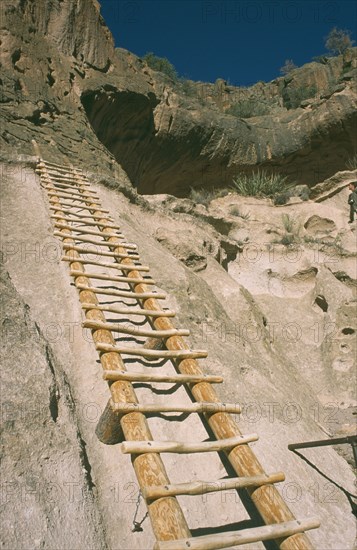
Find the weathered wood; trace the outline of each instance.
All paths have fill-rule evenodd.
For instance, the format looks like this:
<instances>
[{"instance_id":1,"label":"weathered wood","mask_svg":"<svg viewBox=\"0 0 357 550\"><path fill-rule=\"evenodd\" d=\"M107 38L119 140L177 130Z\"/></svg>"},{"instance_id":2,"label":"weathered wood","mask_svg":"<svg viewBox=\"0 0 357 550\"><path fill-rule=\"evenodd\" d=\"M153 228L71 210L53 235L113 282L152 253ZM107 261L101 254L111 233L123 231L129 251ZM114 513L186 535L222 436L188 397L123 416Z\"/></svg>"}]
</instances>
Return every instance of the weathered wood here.
<instances>
[{"instance_id":1,"label":"weathered wood","mask_svg":"<svg viewBox=\"0 0 357 550\"><path fill-rule=\"evenodd\" d=\"M112 224L114 223L112 217L105 217L101 216L101 214L96 217L91 214L82 214L75 212L71 210L64 210L60 210L65 214L69 214L73 218L78 218L76 221L79 223L88 224L87 220L94 222L96 226L107 226L107 223ZM59 211L58 207L49 205L49 209L53 211ZM113 225L108 225L111 229L114 227L119 229L121 227ZM61 219L66 220L67 218L63 215ZM70 221L75 221L74 219ZM58 214L56 217L58 218Z\"/></svg>"},{"instance_id":2,"label":"weathered wood","mask_svg":"<svg viewBox=\"0 0 357 550\"><path fill-rule=\"evenodd\" d=\"M98 231L87 229L89 228L78 227L68 224L62 224L55 222L55 226L60 229L70 229L72 232L77 233L83 233L85 234L98 236L102 237L106 235L103 231ZM121 239L124 238L123 234L117 232L115 233L110 233L110 236L117 237Z\"/></svg>"},{"instance_id":3,"label":"weathered wood","mask_svg":"<svg viewBox=\"0 0 357 550\"><path fill-rule=\"evenodd\" d=\"M98 201L100 200L98 196L88 195L86 191L83 191L83 193L75 193L72 191L68 191L64 189L60 189L56 188L55 190L50 190L53 189L53 184L50 184L45 186L46 190L47 188L48 196L50 197L55 196L53 197L73 198L75 201L78 197L80 200L84 199L88 199L94 201Z\"/></svg>"},{"instance_id":4,"label":"weathered wood","mask_svg":"<svg viewBox=\"0 0 357 550\"><path fill-rule=\"evenodd\" d=\"M80 205L74 204L70 202L64 202L63 199L60 203L61 206L72 208L76 208L83 209L91 211L95 211L100 213L104 213L106 214L110 212L107 210L101 209L97 206L82 204ZM55 199L49 199L50 204L55 204Z\"/></svg>"},{"instance_id":5,"label":"weathered wood","mask_svg":"<svg viewBox=\"0 0 357 550\"><path fill-rule=\"evenodd\" d=\"M102 311L127 315L134 315L151 317L155 317L162 316L162 313L164 313L166 317L173 317L177 314L173 311L169 310L163 310L159 311L155 310L137 309L125 308L107 305L100 305L92 306L89 304L82 303L82 309L89 309L93 307Z\"/></svg>"},{"instance_id":6,"label":"weathered wood","mask_svg":"<svg viewBox=\"0 0 357 550\"><path fill-rule=\"evenodd\" d=\"M93 239L88 238L76 235L72 235L73 240L77 242L81 242L91 244L93 244L97 246L109 248L112 248L112 245L106 241L97 241ZM56 236L60 236L63 238L66 234L67 233L62 233L58 231L54 231L54 235ZM139 255L137 254L133 254L129 257L132 257L134 259L139 259ZM126 238L122 236L122 237L118 236L118 238Z\"/></svg>"},{"instance_id":7,"label":"weathered wood","mask_svg":"<svg viewBox=\"0 0 357 550\"><path fill-rule=\"evenodd\" d=\"M44 164L44 162L41 162L36 166L40 168L44 168L49 172L58 171L62 171L67 173L65 174L70 174L73 178L74 180L73 172L73 168L70 166L68 166L56 163L51 162L46 160ZM84 181L79 183L85 186L89 186L90 184ZM76 168L77 172L81 169ZM51 168L52 166L56 168ZM74 181L78 181L77 179Z\"/></svg>"},{"instance_id":8,"label":"weathered wood","mask_svg":"<svg viewBox=\"0 0 357 550\"><path fill-rule=\"evenodd\" d=\"M162 330L143 329L135 326L129 327L122 324L124 323L103 322L87 320L82 323L83 328L88 328L93 330L106 329L114 332L138 336L150 337L156 339L166 338L175 335L187 336L190 334L189 330L183 329L173 329L161 331Z\"/></svg>"},{"instance_id":9,"label":"weathered wood","mask_svg":"<svg viewBox=\"0 0 357 550\"><path fill-rule=\"evenodd\" d=\"M141 348L134 348L124 347L117 345L115 346L107 344L101 343L97 343L96 346L98 351L105 351L107 352L112 351L116 353L145 357L154 358L152 357L159 358L173 359L194 358L204 358L208 355L207 351L201 350L197 350L193 351L185 349L186 350L162 350L148 350Z\"/></svg>"},{"instance_id":10,"label":"weathered wood","mask_svg":"<svg viewBox=\"0 0 357 550\"><path fill-rule=\"evenodd\" d=\"M157 539L164 540L173 538L189 537L190 533L187 523L178 502L175 498L170 497L158 500L148 506L148 510L152 523L153 530ZM137 457L133 463L140 487L155 484L155 485L169 483L169 479L162 461L159 455L153 454ZM126 423L119 419L117 414L112 413L120 423L123 432L127 439L141 438L151 440L152 436L145 416L140 413L134 413L124 416ZM138 400L131 384L125 381L116 381L111 384L110 391L115 398L132 402ZM86 318L106 321L101 310L95 307L98 303L96 295L89 290L80 290L80 302L87 304L93 304L93 309L86 309ZM101 354L100 360L104 370L114 370L125 371L125 366L119 354L110 352ZM95 342L99 337L109 343L115 344L110 330L92 334ZM82 269L82 263L72 259L70 267L75 270ZM106 223L98 211L94 210L98 218L98 227ZM59 203L55 209L61 215L61 207ZM111 421L107 426L110 432ZM127 421L130 416L130 422ZM88 287L90 283L88 279Z\"/></svg>"},{"instance_id":11,"label":"weathered wood","mask_svg":"<svg viewBox=\"0 0 357 550\"><path fill-rule=\"evenodd\" d=\"M295 519L293 514L277 489L273 486L263 486L256 488L247 488L248 493L266 524L272 524L282 521L291 521ZM265 474L264 470L252 449L246 445L240 445L228 452L228 459L238 475L244 477ZM223 413L206 418L208 423L217 438L232 437L241 433L237 424L231 416ZM311 550L313 546L306 534L302 533L286 537L285 539L276 541L281 550ZM220 401L214 389L211 384L199 383L192 387L192 395L196 401ZM191 374L202 375L202 370L196 360L191 358L177 361L176 365L178 370L181 374ZM166 348L172 350L184 350L188 347L183 338L179 336L175 336L166 340ZM173 326L169 318L162 316L152 319L153 326L158 329L169 329ZM161 307L155 299L143 300L142 306L147 309L160 311ZM137 291L144 292L146 288L145 283L132 286ZM127 275L136 277L138 273L134 270ZM126 263L128 260L123 260L119 263ZM118 243L118 251L121 248Z\"/></svg>"},{"instance_id":12,"label":"weathered wood","mask_svg":"<svg viewBox=\"0 0 357 550\"><path fill-rule=\"evenodd\" d=\"M119 421L118 420L118 415L114 413L114 415L109 400L103 412L100 417L97 425L95 429L95 433L99 440L100 441L105 444L110 445L121 443L123 439L123 432Z\"/></svg>"},{"instance_id":13,"label":"weathered wood","mask_svg":"<svg viewBox=\"0 0 357 550\"><path fill-rule=\"evenodd\" d=\"M84 225L86 225L90 227L93 226L97 227L99 226L111 229L120 229L120 225L115 225L110 222L111 225L106 224L102 223L102 224L96 221L93 221L93 218L89 221L78 219L74 217L67 217L56 215L49 216L53 219L65 219L67 223L68 222L80 223L83 225L79 226L69 226L74 228L75 229L81 227L82 229ZM117 236L117 234L111 234L111 236ZM85 217L89 217L91 216L87 216ZM67 225L69 224L65 224L63 225Z\"/></svg>"},{"instance_id":14,"label":"weathered wood","mask_svg":"<svg viewBox=\"0 0 357 550\"><path fill-rule=\"evenodd\" d=\"M71 185L62 180L58 180L58 181L51 182L51 183L56 190L58 189L63 190L67 189L80 190L80 187ZM93 191L87 188L86 187L85 192L89 196L93 196L94 198L97 194Z\"/></svg>"},{"instance_id":15,"label":"weathered wood","mask_svg":"<svg viewBox=\"0 0 357 550\"><path fill-rule=\"evenodd\" d=\"M187 495L192 496L221 491L232 490L236 490L249 487L254 487L281 482L285 480L285 475L281 472L268 475L264 475L248 477L238 477L226 479L220 479L213 481L206 481L198 480L194 482L174 484L158 487L151 486L143 489L142 494L145 499L155 499L170 496Z\"/></svg>"},{"instance_id":16,"label":"weathered wood","mask_svg":"<svg viewBox=\"0 0 357 550\"><path fill-rule=\"evenodd\" d=\"M160 350L165 348L164 339L162 338L151 337L149 336L143 345L144 349L149 349Z\"/></svg>"},{"instance_id":17,"label":"weathered wood","mask_svg":"<svg viewBox=\"0 0 357 550\"><path fill-rule=\"evenodd\" d=\"M320 526L320 521L313 519L305 519L300 521L295 520L287 522L246 529L240 532L224 532L211 535L207 535L179 540L156 541L152 550L216 550L255 542L286 538L298 533L317 528Z\"/></svg>"},{"instance_id":18,"label":"weathered wood","mask_svg":"<svg viewBox=\"0 0 357 550\"><path fill-rule=\"evenodd\" d=\"M155 404L126 403L116 403L111 400L111 406L113 411L123 414L132 412L153 413L182 412L180 413L210 413L212 414L224 412L234 414L240 414L241 410L240 406L236 404L216 403L192 403L185 405L169 405L153 403Z\"/></svg>"},{"instance_id":19,"label":"weathered wood","mask_svg":"<svg viewBox=\"0 0 357 550\"><path fill-rule=\"evenodd\" d=\"M72 185L67 183L59 178L57 176L54 182L52 178L47 178L45 181L44 187L47 191L49 196L56 195L59 191L70 195L74 194L75 195L81 196L85 195L96 200L100 200L96 192L88 188L83 188L77 185Z\"/></svg>"},{"instance_id":20,"label":"weathered wood","mask_svg":"<svg viewBox=\"0 0 357 550\"><path fill-rule=\"evenodd\" d=\"M83 195L78 194L78 195L73 193L69 194L62 192L63 193L56 191L52 193L47 192L49 196L49 200L52 204L54 199L62 198L65 199L70 199L76 202L80 201L87 205L91 205L95 202L91 198L87 198ZM99 206L99 198L97 200L98 202L94 204ZM73 207L78 207L78 205L74 204ZM93 206L90 208L94 208Z\"/></svg>"},{"instance_id":21,"label":"weathered wood","mask_svg":"<svg viewBox=\"0 0 357 550\"><path fill-rule=\"evenodd\" d=\"M150 270L149 266L137 265L133 264L122 267L122 265L118 263L114 263L99 262L99 261L82 258L77 258L77 263L85 264L114 269L118 271L133 271L134 268L136 272L149 272ZM63 255L61 259L65 261L73 262L73 258L67 255ZM126 243L125 248L128 248L128 245Z\"/></svg>"},{"instance_id":22,"label":"weathered wood","mask_svg":"<svg viewBox=\"0 0 357 550\"><path fill-rule=\"evenodd\" d=\"M144 281L144 279L134 279L128 277L122 276L110 276L105 274L97 273L92 273L86 272L86 277L90 279L94 279L103 280L114 282L134 282L139 283ZM81 276L84 274L80 271L76 270L71 270L70 273L71 276ZM147 285L154 285L157 283L152 279L145 279Z\"/></svg>"},{"instance_id":23,"label":"weathered wood","mask_svg":"<svg viewBox=\"0 0 357 550\"><path fill-rule=\"evenodd\" d=\"M125 297L135 299L144 299L149 298L155 296L156 299L165 299L167 295L156 293L151 292L141 293L136 293L133 291L124 291L94 287L90 287L91 291L96 294L100 294L114 296ZM89 290L89 287L78 282L77 288L84 290Z\"/></svg>"},{"instance_id":24,"label":"weathered wood","mask_svg":"<svg viewBox=\"0 0 357 550\"><path fill-rule=\"evenodd\" d=\"M161 338L148 337L144 343L143 346L144 349L155 350L161 350L165 349L165 339ZM146 361L153 361L157 360L155 358L151 359L146 357Z\"/></svg>"},{"instance_id":25,"label":"weathered wood","mask_svg":"<svg viewBox=\"0 0 357 550\"><path fill-rule=\"evenodd\" d=\"M258 440L258 435L253 433L253 434L244 435L214 441L186 443L185 442L169 441L126 441L121 444L121 449L124 454L160 453L167 453L188 454L208 452L218 452L224 450L231 449L238 445L247 444ZM129 405L128 403L123 405Z\"/></svg>"},{"instance_id":26,"label":"weathered wood","mask_svg":"<svg viewBox=\"0 0 357 550\"><path fill-rule=\"evenodd\" d=\"M129 253L109 252L89 249L82 247L69 243L63 243L63 248L66 250L74 250L81 253L91 254L116 258L114 257L122 258L137 259L134 257L127 254ZM65 235L64 233L64 237L65 239Z\"/></svg>"},{"instance_id":27,"label":"weathered wood","mask_svg":"<svg viewBox=\"0 0 357 550\"><path fill-rule=\"evenodd\" d=\"M103 371L103 379L112 381L119 380L125 380L133 382L170 383L181 384L188 383L193 384L201 382L214 383L223 383L223 377L219 376L205 374L200 376L194 375L179 375L181 374L164 375L147 373L131 372Z\"/></svg>"},{"instance_id":28,"label":"weathered wood","mask_svg":"<svg viewBox=\"0 0 357 550\"><path fill-rule=\"evenodd\" d=\"M248 489L249 494L266 523L276 523L282 520L293 520L294 516L274 486L263 486L256 489ZM160 513L156 506L163 502L170 501L170 499L159 499L147 505L156 537L161 540L168 539L178 539L177 531L181 529L188 529L183 516L178 524L170 522L170 517L165 513ZM259 474L263 473L263 469L250 447L246 445L240 445L229 451L228 457L232 465L239 475L244 475L244 471L249 475ZM209 416L208 421L216 437L226 437L227 435L240 433L239 428L229 415L223 413ZM307 536L303 533L294 535L273 537L282 550L310 550L312 546ZM160 311L160 316L151 319L156 328L167 329L172 327L168 318L161 315L161 309L158 303L153 299L143 300L143 309ZM151 471L147 483L143 483L146 472L144 459L148 457L156 457L156 454L150 453L133 458L133 464L141 487L153 484ZM192 393L196 400L207 401L218 399L210 384L204 383L198 383L193 386ZM177 362L177 367L181 373L192 374L198 374L203 373L194 359L184 359ZM173 336L167 340L166 345L168 349L187 349L187 345L180 336ZM117 382L111 384L111 390L116 400L127 399L127 393L123 394L120 388L125 382ZM133 283L133 289L139 292L145 292L147 286L143 283L137 284ZM98 228L103 220L102 214L94 208L87 208L97 214ZM118 251L123 250L117 240L113 237L109 237L116 246ZM138 277L138 270L130 269L127 276ZM130 417L141 417L141 413L133 413L123 416L124 420ZM123 429L130 429L134 424L131 422L126 425L122 423ZM129 264L130 260L122 259L119 264ZM82 299L86 291L82 291L79 298ZM168 521L171 528L166 528Z\"/></svg>"}]
</instances>

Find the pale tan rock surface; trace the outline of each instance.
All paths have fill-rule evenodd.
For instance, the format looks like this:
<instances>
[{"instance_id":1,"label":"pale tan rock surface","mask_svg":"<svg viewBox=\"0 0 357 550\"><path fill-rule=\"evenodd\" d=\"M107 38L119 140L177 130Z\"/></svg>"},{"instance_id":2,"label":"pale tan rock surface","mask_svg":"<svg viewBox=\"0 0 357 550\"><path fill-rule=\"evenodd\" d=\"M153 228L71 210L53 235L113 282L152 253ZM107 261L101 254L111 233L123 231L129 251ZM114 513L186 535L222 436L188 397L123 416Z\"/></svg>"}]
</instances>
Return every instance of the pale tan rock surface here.
<instances>
[{"instance_id":1,"label":"pale tan rock surface","mask_svg":"<svg viewBox=\"0 0 357 550\"><path fill-rule=\"evenodd\" d=\"M168 293L167 305L177 310L179 325L191 329L191 346L208 348L209 358L203 362L208 372L222 374L226 382L218 390L224 401L241 403L243 411L238 421L245 433L258 432L261 439L252 446L267 471L283 470L288 478L280 489L297 517L318 516L322 527L310 535L317 549L352 549L355 530L351 508L340 486L353 494L353 475L346 461L331 448L302 451L317 470L286 449L289 443L325 438L327 432L334 433L336 416L352 410L353 398L349 386L356 364L338 363L340 356L349 361L353 357L354 335L342 333L347 326L356 329L350 312L354 302L352 287L336 279L322 260L315 263L307 256L292 264L281 258L274 265L266 258L253 263L241 263L247 249L224 269L213 255L206 254L206 269L195 272L174 256L156 237L158 228L169 227L185 234L194 227L202 231L202 221L186 214L168 213L133 204L128 199L112 190L98 186L97 190L105 208L109 209L130 240L137 243L143 262L149 264L160 289ZM54 365L60 365L71 392L74 410L69 418L65 412L65 391L58 400L58 421L54 423L48 411L48 426L61 424L64 430L78 434L88 459L82 475L90 475L92 487L87 508L80 500L80 510L71 502L58 502L59 511L64 505L73 522L81 519L78 538L95 537L93 547L146 549L154 543L148 519L142 533L130 533L135 512L138 490L130 460L115 447L106 446L98 442L94 433L96 422L107 401L109 391L103 381L94 348L81 328L81 309L65 264L59 261L59 244L52 234L46 196L33 172L12 167L4 168L6 209L3 213L3 245L5 264L20 300L28 304L31 318L47 340ZM225 497L209 495L206 499L185 497L179 499L193 530L245 521L250 517L232 493ZM173 481L220 477L226 473L218 461L210 457L202 463L196 456L179 459L174 455L164 462ZM192 416L180 422L149 419L155 437L185 440L194 433L197 440L208 437L204 427ZM244 209L255 207L250 219L245 220L252 238L265 227L281 230L281 209L250 199L244 199ZM61 465L64 446L49 439L48 428L33 424L49 459L39 454L34 467L30 462L28 475L39 467L42 475L47 461ZM49 540L43 518L52 526L55 512L51 505L33 507L32 540ZM326 204L300 203L302 219L318 214L322 219L328 215ZM337 341L330 344L328 332L322 332L315 343L316 324L323 328L325 323L335 323ZM61 538L61 522L59 518L52 541L46 547L69 547L69 539ZM14 506L20 517L29 506L15 496L10 508L4 507L4 514L11 514ZM14 388L13 356L6 356L7 387ZM242 203L242 198L230 196L211 205L212 211L225 212L225 201ZM18 481L18 469L8 461L5 468L6 480ZM265 271L270 267L283 287L267 286ZM170 402L186 399L182 391L161 395L157 392L157 401L170 395ZM26 442L19 436L19 453L39 451ZM333 217L338 229L347 231L345 213ZM27 548L28 536L20 534L16 541L18 548ZM137 388L141 401L151 400L148 390ZM328 304L327 314L321 310L322 299L315 302L317 296L323 296ZM141 520L146 511L141 502L138 516ZM48 389L44 402L49 408L51 393ZM59 484L66 478L57 466ZM17 403L10 389L6 400ZM297 340L295 328L301 326L302 336ZM87 520L93 525L94 534L87 530ZM76 548L87 548L90 542L77 544ZM53 442L50 449L43 443L49 440ZM208 224L207 235L214 237ZM345 268L342 257L338 268ZM73 472L72 462L65 467ZM34 345L31 338L26 350ZM39 403L44 399L37 392ZM25 526L26 519L18 519Z\"/></svg>"},{"instance_id":2,"label":"pale tan rock surface","mask_svg":"<svg viewBox=\"0 0 357 550\"><path fill-rule=\"evenodd\" d=\"M205 99L193 97L167 77L152 70L130 52L114 48L112 37L100 16L96 0L19 1L1 3L1 171L2 181L1 244L4 262L3 367L2 547L6 550L36 548L55 550L62 548L128 550L152 548L154 538L148 519L139 533L130 531L138 502L138 488L129 456L122 455L117 446L105 446L95 437L95 427L109 396L93 344L81 326L82 312L50 221L47 198L35 174L34 138L46 160L74 164L87 170L101 199L132 242L137 242L143 262L149 264L160 289L168 293L167 305L176 310L180 326L191 329L191 346L208 349L207 372L223 375L225 384L217 389L224 401L241 403L243 411L237 419L245 433L258 431L260 440L252 445L267 472L283 470L288 478L280 490L297 517L319 517L322 527L309 535L318 550L352 550L356 528L348 497L356 492L351 467L332 447L301 452L311 464L286 449L289 443L355 433L356 315L356 225L348 225L347 184L357 179L356 172L344 171L346 162L356 148L354 128L356 123L355 48L343 56L297 69L292 75L244 90L245 99L272 102L275 114L242 120L225 113L243 92L218 81L215 85L195 85ZM173 195L185 195L191 186L226 186L237 171L250 171L258 166L278 169L310 188L310 202L293 196L285 206L275 207L269 199L241 198L232 193L205 206ZM257 519L233 493L202 498L179 498L195 535L214 527L256 525ZM227 473L216 456L177 458L174 454L165 461L172 481L221 478ZM161 439L207 438L206 428L192 415L183 421L149 418L154 436ZM292 110L288 105L297 89L303 85L316 86L317 93ZM182 389L176 392L167 386L155 389L155 400L190 401ZM135 389L143 402L152 399L146 386ZM146 509L141 501L136 519L143 519ZM341 450L351 464L351 452ZM138 195L134 186L147 196Z\"/></svg>"}]
</instances>

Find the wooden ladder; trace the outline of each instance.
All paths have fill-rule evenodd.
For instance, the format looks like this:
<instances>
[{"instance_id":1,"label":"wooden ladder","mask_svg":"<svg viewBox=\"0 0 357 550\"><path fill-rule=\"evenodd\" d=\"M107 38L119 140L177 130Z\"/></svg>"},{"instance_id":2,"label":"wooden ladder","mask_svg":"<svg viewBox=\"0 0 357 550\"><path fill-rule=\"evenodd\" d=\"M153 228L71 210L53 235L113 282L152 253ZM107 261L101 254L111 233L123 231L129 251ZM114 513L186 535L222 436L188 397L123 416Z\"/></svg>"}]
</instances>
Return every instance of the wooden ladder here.
<instances>
[{"instance_id":1,"label":"wooden ladder","mask_svg":"<svg viewBox=\"0 0 357 550\"><path fill-rule=\"evenodd\" d=\"M172 321L176 313L160 305L166 295L155 290L155 281L149 276L149 267L141 264L136 245L127 241L107 211L102 208L99 198L91 188L90 182L80 169L39 159L36 170L39 174L41 185L46 189L56 236L61 239L64 253L62 259L68 263L78 291L85 318L83 327L90 329L111 394L96 430L97 435L103 443L120 443L122 453L130 453L140 489L145 500L156 540L154 550L206 550L223 548L273 539L282 550L301 550L314 548L304 531L320 527L316 519L297 520L274 485L286 479L281 471L267 475L248 443L258 440L257 434L242 434L231 415L240 413L238 404L222 403L212 386L223 381L222 377L204 373L197 360L207 356L206 350L191 350L184 337L189 335L189 330L176 328ZM243 488L244 487L266 525L234 532L192 537L186 519L177 499L177 495L200 495L212 492ZM225 453L237 476L225 479L171 484L164 465L162 453L204 453L213 451ZM202 414L216 440L200 442L153 441L146 414L153 413L177 412ZM193 402L189 404L178 405L140 404L131 382L172 383L184 386ZM172 372L166 375L127 371L125 356L143 357L147 361L162 359L171 361ZM131 346L116 342L114 334L127 335L136 339L145 338L144 344ZM135 304L124 307L118 304L118 297L132 300ZM148 328L140 328L133 322L138 317L147 322ZM92 280L110 283L110 288L93 286ZM114 304L101 301L101 296L112 297ZM91 270L93 266L106 269L109 274ZM118 322L107 319L106 314L118 315ZM121 316L125 316L125 325L121 321Z\"/></svg>"}]
</instances>

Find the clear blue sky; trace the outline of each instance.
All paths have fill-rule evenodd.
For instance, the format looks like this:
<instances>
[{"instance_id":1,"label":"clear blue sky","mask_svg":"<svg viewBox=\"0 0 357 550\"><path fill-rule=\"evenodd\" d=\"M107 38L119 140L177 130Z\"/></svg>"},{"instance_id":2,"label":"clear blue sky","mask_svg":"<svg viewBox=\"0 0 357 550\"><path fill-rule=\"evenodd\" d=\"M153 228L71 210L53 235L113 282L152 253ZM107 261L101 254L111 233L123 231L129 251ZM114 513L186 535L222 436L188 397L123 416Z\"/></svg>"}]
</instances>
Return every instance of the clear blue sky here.
<instances>
[{"instance_id":1,"label":"clear blue sky","mask_svg":"<svg viewBox=\"0 0 357 550\"><path fill-rule=\"evenodd\" d=\"M325 53L324 38L334 26L351 31L352 38L356 41L357 16L357 2L350 0L331 1L327 0L100 0L102 14L114 37L116 46L129 50L140 57L150 51L161 57L167 57L175 67L180 76L213 83L217 78L223 78L235 85L250 85L260 80L269 81L280 75L279 70L287 58L299 66L311 61L312 57Z\"/></svg>"}]
</instances>

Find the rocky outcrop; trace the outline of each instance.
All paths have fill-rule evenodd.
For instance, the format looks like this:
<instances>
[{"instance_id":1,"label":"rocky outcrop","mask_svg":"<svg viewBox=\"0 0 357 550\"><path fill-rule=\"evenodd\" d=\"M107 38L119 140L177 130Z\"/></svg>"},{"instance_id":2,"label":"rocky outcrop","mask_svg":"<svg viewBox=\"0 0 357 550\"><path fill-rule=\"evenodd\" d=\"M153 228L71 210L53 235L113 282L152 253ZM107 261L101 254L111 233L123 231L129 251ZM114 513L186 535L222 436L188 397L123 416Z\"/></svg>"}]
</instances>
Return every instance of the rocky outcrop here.
<instances>
[{"instance_id":1,"label":"rocky outcrop","mask_svg":"<svg viewBox=\"0 0 357 550\"><path fill-rule=\"evenodd\" d=\"M1 404L2 432L1 458L2 466L1 503L2 543L4 548L74 548L78 546L103 550L107 548L97 504L85 445L76 422L76 408L68 381L63 368L54 355L51 346L32 317L30 308L22 299L2 263L1 268L2 320L1 328L2 400Z\"/></svg>"},{"instance_id":2,"label":"rocky outcrop","mask_svg":"<svg viewBox=\"0 0 357 550\"><path fill-rule=\"evenodd\" d=\"M260 83L245 89L230 87L220 80L214 85L204 85L205 93L192 92L187 87L152 69L134 55L121 49L114 50L112 38L100 15L97 2L93 0L42 2L24 0L14 5L2 4L2 107L3 127L1 136L3 155L13 152L33 154L32 140L36 139L43 154L59 159L66 157L80 159L88 170L112 175L121 171L115 160L125 169L133 183L141 193L168 193L185 197L191 187L228 187L237 173L250 172L258 167L280 172L299 184L313 185L342 169L357 147L355 133L357 106L355 85L356 49L350 50L345 56L310 64L270 83ZM270 107L266 115L247 118L232 116L225 111L240 99L254 103L264 103ZM315 90L308 99L300 101L306 90Z\"/></svg>"}]
</instances>

